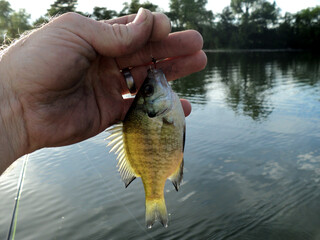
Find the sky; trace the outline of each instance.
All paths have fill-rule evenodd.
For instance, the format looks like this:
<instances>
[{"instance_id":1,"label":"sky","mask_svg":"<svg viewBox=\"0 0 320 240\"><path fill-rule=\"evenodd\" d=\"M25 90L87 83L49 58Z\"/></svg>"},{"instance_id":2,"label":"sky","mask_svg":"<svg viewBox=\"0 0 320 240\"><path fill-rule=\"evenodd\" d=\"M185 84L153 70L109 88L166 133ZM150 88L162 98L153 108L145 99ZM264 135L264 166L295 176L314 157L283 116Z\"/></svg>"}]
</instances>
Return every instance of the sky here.
<instances>
[{"instance_id":1,"label":"sky","mask_svg":"<svg viewBox=\"0 0 320 240\"><path fill-rule=\"evenodd\" d=\"M12 8L17 11L21 8L26 9L27 13L31 14L31 19L34 20L41 16L45 14L47 10L50 6L55 0L8 0ZM125 1L121 0L78 0L78 5L77 10L90 13L93 11L93 7L97 6L100 7L105 7L111 10L115 10L118 12L123 8L123 4ZM300 10L306 8L310 7L314 7L320 4L320 0L276 0L277 5L281 10L282 15L286 12L295 13ZM208 0L207 2L206 8L213 11L213 13L220 13L224 7L228 6L231 0ZM169 11L169 0L148 0L151 2L159 6L162 10ZM267 0L273 3L273 0ZM141 3L146 1L140 0ZM131 2L131 0L126 1Z\"/></svg>"}]
</instances>

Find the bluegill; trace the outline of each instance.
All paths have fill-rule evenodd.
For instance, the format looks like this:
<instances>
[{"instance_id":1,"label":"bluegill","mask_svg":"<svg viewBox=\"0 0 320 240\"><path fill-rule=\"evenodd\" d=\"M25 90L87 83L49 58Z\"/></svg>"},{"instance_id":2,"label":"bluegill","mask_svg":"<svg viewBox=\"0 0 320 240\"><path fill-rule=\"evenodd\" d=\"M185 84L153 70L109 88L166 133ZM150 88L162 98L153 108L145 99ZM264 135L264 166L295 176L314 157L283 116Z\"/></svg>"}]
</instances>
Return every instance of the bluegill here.
<instances>
[{"instance_id":1,"label":"bluegill","mask_svg":"<svg viewBox=\"0 0 320 240\"><path fill-rule=\"evenodd\" d=\"M166 180L170 178L177 192L183 176L183 167L184 163L183 156L185 137L185 116L178 96L173 91L168 83L164 74L160 69L149 69L147 77L137 94L131 107L122 123L115 125L107 130L112 133L108 138L111 140L108 145L113 145L110 151L117 151L118 167L121 177L124 182L126 187L137 177L141 177L145 191L146 223L147 228L151 228L156 220L160 220L163 226L168 227L168 219L164 195L164 188Z\"/></svg>"}]
</instances>

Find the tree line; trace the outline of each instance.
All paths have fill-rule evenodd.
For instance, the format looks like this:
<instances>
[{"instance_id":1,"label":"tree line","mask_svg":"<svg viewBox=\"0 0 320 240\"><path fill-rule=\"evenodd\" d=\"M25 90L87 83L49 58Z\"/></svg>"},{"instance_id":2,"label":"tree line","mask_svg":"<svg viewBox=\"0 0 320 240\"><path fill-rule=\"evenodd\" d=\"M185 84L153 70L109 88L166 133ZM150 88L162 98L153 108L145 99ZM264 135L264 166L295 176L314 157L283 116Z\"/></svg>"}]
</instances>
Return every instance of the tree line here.
<instances>
[{"instance_id":1,"label":"tree line","mask_svg":"<svg viewBox=\"0 0 320 240\"><path fill-rule=\"evenodd\" d=\"M286 49L309 49L320 50L320 6L305 9L293 14L287 12L283 15L280 14L280 8L277 7L276 2L271 3L265 0L230 0L230 5L224 8L221 13L213 14L213 12L206 9L207 0L170 0L169 5L169 12L164 12L168 15L172 22L173 31L177 31L187 29L196 29L203 35L204 41L204 48L209 49L273 49L277 48ZM136 13L141 6L152 11L161 11L158 6L148 1L140 3L140 0L132 0L123 4L123 8L120 12L104 7L94 7L91 13L77 11L77 0L55 0L50 6L46 13L31 23L31 15L27 13L25 9L14 11L7 0L0 0L0 43L5 44L18 37L24 32L37 27L49 21L51 17L68 12L75 12L92 18L98 20L109 19L129 14Z\"/></svg>"}]
</instances>

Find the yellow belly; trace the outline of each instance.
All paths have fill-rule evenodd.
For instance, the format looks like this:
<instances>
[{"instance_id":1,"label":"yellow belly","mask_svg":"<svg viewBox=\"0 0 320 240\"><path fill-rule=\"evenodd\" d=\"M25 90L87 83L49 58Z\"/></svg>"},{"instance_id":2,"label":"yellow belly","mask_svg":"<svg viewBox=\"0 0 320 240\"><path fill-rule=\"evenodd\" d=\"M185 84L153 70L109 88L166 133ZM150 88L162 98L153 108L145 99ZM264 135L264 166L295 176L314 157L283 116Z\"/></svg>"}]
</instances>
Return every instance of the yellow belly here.
<instances>
[{"instance_id":1,"label":"yellow belly","mask_svg":"<svg viewBox=\"0 0 320 240\"><path fill-rule=\"evenodd\" d=\"M182 146L182 131L172 124L169 124L154 120L150 123L146 123L141 119L137 119L136 121L132 121L125 122L123 127L124 133L124 146L128 160L132 168L138 177L141 177L144 185L146 198L151 199L155 199L163 197L163 191L166 179L174 173L179 167L183 159Z\"/></svg>"}]
</instances>

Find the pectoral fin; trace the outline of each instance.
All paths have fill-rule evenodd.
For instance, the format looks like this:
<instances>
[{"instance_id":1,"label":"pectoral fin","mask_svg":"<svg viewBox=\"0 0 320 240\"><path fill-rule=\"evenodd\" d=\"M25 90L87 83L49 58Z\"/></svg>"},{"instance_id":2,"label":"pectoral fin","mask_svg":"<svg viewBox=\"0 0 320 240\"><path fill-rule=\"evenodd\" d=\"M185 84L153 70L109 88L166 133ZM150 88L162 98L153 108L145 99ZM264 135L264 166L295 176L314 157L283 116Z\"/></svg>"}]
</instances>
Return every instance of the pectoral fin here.
<instances>
[{"instance_id":1,"label":"pectoral fin","mask_svg":"<svg viewBox=\"0 0 320 240\"><path fill-rule=\"evenodd\" d=\"M118 165L118 170L122 179L125 184L125 187L128 187L131 182L136 178L136 175L129 162L124 148L123 135L122 127L123 127L122 123L114 125L106 130L112 134L110 136L105 139L110 141L107 146L112 146L110 152L115 151L115 152L118 156L117 157L118 162L117 167Z\"/></svg>"}]
</instances>

